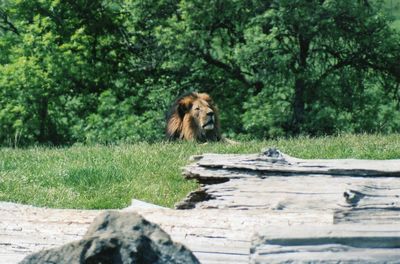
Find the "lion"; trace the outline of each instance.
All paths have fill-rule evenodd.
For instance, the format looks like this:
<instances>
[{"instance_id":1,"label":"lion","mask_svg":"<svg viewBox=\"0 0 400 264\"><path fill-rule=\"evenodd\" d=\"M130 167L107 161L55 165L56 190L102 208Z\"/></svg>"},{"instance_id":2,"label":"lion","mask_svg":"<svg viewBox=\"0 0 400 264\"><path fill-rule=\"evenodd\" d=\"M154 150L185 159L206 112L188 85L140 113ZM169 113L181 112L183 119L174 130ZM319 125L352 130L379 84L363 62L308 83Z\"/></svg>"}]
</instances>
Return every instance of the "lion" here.
<instances>
[{"instance_id":1,"label":"lion","mask_svg":"<svg viewBox=\"0 0 400 264\"><path fill-rule=\"evenodd\" d=\"M220 141L221 139L219 114L217 108L209 95L205 93L190 92L179 97L172 105L167 118L166 137L171 140L183 140L203 142L214 141Z\"/></svg>"}]
</instances>

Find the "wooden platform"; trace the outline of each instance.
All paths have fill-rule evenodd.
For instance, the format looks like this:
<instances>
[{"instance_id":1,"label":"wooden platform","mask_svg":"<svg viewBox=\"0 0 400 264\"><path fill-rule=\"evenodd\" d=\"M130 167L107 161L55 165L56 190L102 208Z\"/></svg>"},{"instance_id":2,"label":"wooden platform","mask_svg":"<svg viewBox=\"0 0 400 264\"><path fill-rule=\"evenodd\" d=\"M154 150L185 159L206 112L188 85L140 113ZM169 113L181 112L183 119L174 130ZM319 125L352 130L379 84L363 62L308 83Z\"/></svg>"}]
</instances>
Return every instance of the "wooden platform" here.
<instances>
[{"instance_id":1,"label":"wooden platform","mask_svg":"<svg viewBox=\"0 0 400 264\"><path fill-rule=\"evenodd\" d=\"M201 188L177 206L188 210L176 210L149 206L136 202L124 211L137 211L150 221L157 223L175 240L188 246L202 263L338 263L400 263L400 160L373 161L367 160L303 160L290 157L271 149L264 153L248 155L227 155L207 154L193 158L195 162L184 169L185 177L202 182ZM80 238L99 211L48 209L8 203L0 203L0 263L16 263L30 252L63 244Z\"/></svg>"}]
</instances>

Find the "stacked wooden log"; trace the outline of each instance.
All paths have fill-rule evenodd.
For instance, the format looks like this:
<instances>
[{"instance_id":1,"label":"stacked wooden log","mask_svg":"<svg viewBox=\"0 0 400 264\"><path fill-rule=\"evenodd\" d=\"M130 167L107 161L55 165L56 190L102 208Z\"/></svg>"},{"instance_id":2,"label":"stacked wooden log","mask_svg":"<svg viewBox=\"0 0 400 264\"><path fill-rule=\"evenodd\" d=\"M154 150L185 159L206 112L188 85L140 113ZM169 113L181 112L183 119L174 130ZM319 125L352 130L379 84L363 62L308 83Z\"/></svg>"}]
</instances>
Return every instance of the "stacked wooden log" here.
<instances>
[{"instance_id":1,"label":"stacked wooden log","mask_svg":"<svg viewBox=\"0 0 400 264\"><path fill-rule=\"evenodd\" d=\"M250 258L252 263L348 263L400 263L400 160L304 160L291 157L273 149L269 149L261 154L241 155L228 155L206 154L195 158L196 162L186 167L184 174L187 178L199 180L203 184L199 192L204 199L198 202L199 195L191 195L178 207L185 208L231 210L244 210L250 214L262 211L263 217L277 219L263 226L252 227L255 235L252 239Z\"/></svg>"}]
</instances>

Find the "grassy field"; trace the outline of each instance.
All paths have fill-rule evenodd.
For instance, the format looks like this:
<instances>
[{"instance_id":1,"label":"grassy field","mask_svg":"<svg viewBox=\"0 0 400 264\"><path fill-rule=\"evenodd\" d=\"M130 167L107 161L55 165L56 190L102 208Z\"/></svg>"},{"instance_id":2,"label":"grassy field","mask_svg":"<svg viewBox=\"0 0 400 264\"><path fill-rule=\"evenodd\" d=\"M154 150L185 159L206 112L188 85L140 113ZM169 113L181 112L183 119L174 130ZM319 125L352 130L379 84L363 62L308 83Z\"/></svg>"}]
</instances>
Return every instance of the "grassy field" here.
<instances>
[{"instance_id":1,"label":"grassy field","mask_svg":"<svg viewBox=\"0 0 400 264\"><path fill-rule=\"evenodd\" d=\"M304 158L354 158L377 159L400 159L400 135L381 136L377 135L346 135L338 137L308 138L301 138L282 140L243 142L237 145L217 144L211 144L201 145L193 143L158 143L152 144L142 143L131 145L109 146L75 146L67 148L44 148L14 149L6 148L0 149L0 200L16 202L40 206L63 208L122 208L128 206L133 198L138 199L165 206L171 207L198 186L195 182L185 180L181 175L181 168L187 164L191 155L209 152L220 153L256 153L267 147L277 147L284 152L293 156Z\"/></svg>"}]
</instances>

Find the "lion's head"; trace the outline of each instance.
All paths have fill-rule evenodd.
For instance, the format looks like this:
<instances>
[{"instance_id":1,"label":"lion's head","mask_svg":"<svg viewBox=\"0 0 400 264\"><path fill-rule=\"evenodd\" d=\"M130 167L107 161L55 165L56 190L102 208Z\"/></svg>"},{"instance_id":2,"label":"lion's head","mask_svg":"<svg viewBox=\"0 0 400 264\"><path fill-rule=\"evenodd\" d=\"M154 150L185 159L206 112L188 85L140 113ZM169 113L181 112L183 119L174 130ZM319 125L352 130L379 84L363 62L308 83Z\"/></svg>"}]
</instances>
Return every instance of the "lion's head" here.
<instances>
[{"instance_id":1,"label":"lion's head","mask_svg":"<svg viewBox=\"0 0 400 264\"><path fill-rule=\"evenodd\" d=\"M194 140L203 142L206 141L218 141L221 139L219 117L217 109L209 95L205 93L200 93L192 92L179 97L173 104L167 118L167 123L166 134L169 139L173 140L177 139L188 140Z\"/></svg>"}]
</instances>

